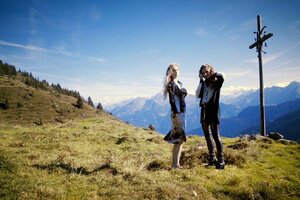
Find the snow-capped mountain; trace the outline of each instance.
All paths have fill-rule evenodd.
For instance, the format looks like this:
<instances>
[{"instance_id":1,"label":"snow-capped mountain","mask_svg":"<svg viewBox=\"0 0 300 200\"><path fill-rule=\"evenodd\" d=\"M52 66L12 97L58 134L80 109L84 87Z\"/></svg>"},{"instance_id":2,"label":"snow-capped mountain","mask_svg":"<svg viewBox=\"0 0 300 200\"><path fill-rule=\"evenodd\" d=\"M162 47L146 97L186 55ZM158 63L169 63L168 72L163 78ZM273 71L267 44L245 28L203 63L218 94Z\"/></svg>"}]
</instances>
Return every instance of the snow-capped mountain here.
<instances>
[{"instance_id":1,"label":"snow-capped mountain","mask_svg":"<svg viewBox=\"0 0 300 200\"><path fill-rule=\"evenodd\" d=\"M159 132L163 133L168 132L170 128L170 108L168 100L163 98L162 93L158 93L150 98L140 97L125 101L107 108L105 109L110 112L122 120L130 123L136 126L143 127L148 127L151 123ZM188 95L186 98L187 111L186 114L186 130L192 130L198 127L200 120L200 116L199 99L192 95ZM229 105L221 103L221 115L225 118L233 116L238 114L240 110L237 106L233 105Z\"/></svg>"},{"instance_id":2,"label":"snow-capped mountain","mask_svg":"<svg viewBox=\"0 0 300 200\"><path fill-rule=\"evenodd\" d=\"M296 81L292 81L288 86L284 87L280 87L276 86L270 87L264 89L265 103L267 105L276 105L293 99L300 98L300 83ZM224 99L226 99L226 103L231 104L237 105L241 108L245 108L249 106L252 106L259 105L260 97L260 91L258 90L249 90L251 91L246 91L237 96L233 98L228 97Z\"/></svg>"},{"instance_id":3,"label":"snow-capped mountain","mask_svg":"<svg viewBox=\"0 0 300 200\"><path fill-rule=\"evenodd\" d=\"M164 134L170 130L170 108L168 98L164 100L162 94L160 93L149 98L141 97L134 98L111 106L105 109L122 120L130 123L136 126L143 127L147 127L151 124L155 127L157 131ZM222 97L220 102L221 112L221 118L225 119L235 117L244 109L250 106L255 106L259 105L259 90L252 90L243 93L235 97L230 100L231 104L222 103ZM271 87L265 89L265 100L266 106L271 105L277 105L300 97L300 83L295 81L284 87ZM187 95L186 100L187 109L186 116L186 128L188 133L197 134L193 131L200 128L200 115L199 100L192 95ZM244 130L250 127L242 127ZM257 115L259 115L258 111Z\"/></svg>"}]
</instances>

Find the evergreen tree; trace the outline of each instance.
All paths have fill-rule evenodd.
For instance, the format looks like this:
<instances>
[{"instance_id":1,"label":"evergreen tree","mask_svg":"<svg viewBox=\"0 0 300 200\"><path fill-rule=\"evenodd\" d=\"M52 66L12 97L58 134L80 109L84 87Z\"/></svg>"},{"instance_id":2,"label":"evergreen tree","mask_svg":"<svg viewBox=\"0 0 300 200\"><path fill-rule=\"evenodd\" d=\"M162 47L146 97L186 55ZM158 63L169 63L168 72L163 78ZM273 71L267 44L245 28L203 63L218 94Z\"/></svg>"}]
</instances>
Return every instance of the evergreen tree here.
<instances>
[{"instance_id":1,"label":"evergreen tree","mask_svg":"<svg viewBox=\"0 0 300 200\"><path fill-rule=\"evenodd\" d=\"M103 111L103 108L101 103L100 102L97 106L97 110Z\"/></svg>"},{"instance_id":2,"label":"evergreen tree","mask_svg":"<svg viewBox=\"0 0 300 200\"><path fill-rule=\"evenodd\" d=\"M88 105L89 105L93 107L94 107L94 104L90 96L88 98L88 103L87 101Z\"/></svg>"},{"instance_id":3,"label":"evergreen tree","mask_svg":"<svg viewBox=\"0 0 300 200\"><path fill-rule=\"evenodd\" d=\"M78 97L77 102L77 106L79 109L83 109L83 101L81 97Z\"/></svg>"}]
</instances>

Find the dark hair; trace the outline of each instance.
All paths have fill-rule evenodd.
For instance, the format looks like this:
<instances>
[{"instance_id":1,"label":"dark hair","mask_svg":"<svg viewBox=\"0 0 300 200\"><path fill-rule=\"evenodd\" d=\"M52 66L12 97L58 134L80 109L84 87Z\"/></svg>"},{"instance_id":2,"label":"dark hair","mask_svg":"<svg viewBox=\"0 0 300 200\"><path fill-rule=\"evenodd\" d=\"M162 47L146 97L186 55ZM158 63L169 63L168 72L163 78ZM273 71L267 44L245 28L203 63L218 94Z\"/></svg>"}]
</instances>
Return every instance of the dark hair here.
<instances>
[{"instance_id":1,"label":"dark hair","mask_svg":"<svg viewBox=\"0 0 300 200\"><path fill-rule=\"evenodd\" d=\"M202 74L202 70L206 69L204 68L209 68L210 70L210 76L209 78L205 80L206 84L211 85L209 86L214 87L217 80L216 76L215 76L216 74L213 67L212 66L208 64L203 64L205 65L202 65L200 69L200 73Z\"/></svg>"},{"instance_id":2,"label":"dark hair","mask_svg":"<svg viewBox=\"0 0 300 200\"><path fill-rule=\"evenodd\" d=\"M203 64L200 69L200 73L202 74L202 70L206 68L209 68L210 70L210 75L213 76L211 75L215 74L214 69L211 65L207 64Z\"/></svg>"}]
</instances>

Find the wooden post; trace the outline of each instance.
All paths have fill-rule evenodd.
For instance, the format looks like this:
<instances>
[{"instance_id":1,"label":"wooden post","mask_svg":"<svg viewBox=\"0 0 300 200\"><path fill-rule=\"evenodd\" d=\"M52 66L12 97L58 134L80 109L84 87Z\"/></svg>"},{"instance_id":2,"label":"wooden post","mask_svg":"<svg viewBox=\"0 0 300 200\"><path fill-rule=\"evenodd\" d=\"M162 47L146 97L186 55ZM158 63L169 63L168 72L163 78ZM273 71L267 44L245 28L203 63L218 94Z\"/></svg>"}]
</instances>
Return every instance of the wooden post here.
<instances>
[{"instance_id":1,"label":"wooden post","mask_svg":"<svg viewBox=\"0 0 300 200\"><path fill-rule=\"evenodd\" d=\"M265 116L265 109L264 92L263 73L262 56L261 51L262 53L262 47L264 42L268 39L274 35L271 33L262 36L263 31L266 27L265 25L262 29L261 26L262 22L260 15L258 15L257 18L257 29L256 36L257 34L256 41L256 42L249 46L249 49L256 47L257 53L258 51L259 70L259 74L260 80L259 78L260 84L260 113L261 121L260 119L261 125L261 134L262 136L266 136Z\"/></svg>"}]
</instances>

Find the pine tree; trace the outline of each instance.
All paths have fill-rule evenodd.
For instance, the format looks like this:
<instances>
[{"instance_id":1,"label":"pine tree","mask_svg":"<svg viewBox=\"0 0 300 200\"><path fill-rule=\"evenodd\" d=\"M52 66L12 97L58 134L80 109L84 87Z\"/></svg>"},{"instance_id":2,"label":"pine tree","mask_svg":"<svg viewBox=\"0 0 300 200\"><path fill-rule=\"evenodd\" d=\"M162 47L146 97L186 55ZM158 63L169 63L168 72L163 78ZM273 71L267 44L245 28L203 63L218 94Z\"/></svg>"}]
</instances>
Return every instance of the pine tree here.
<instances>
[{"instance_id":1,"label":"pine tree","mask_svg":"<svg viewBox=\"0 0 300 200\"><path fill-rule=\"evenodd\" d=\"M88 105L92 106L93 108L94 106L94 104L90 96L88 98Z\"/></svg>"},{"instance_id":2,"label":"pine tree","mask_svg":"<svg viewBox=\"0 0 300 200\"><path fill-rule=\"evenodd\" d=\"M79 109L83 109L83 101L81 97L78 97L77 102L77 106Z\"/></svg>"},{"instance_id":3,"label":"pine tree","mask_svg":"<svg viewBox=\"0 0 300 200\"><path fill-rule=\"evenodd\" d=\"M103 111L103 108L101 103L100 102L97 106L97 110Z\"/></svg>"}]
</instances>

